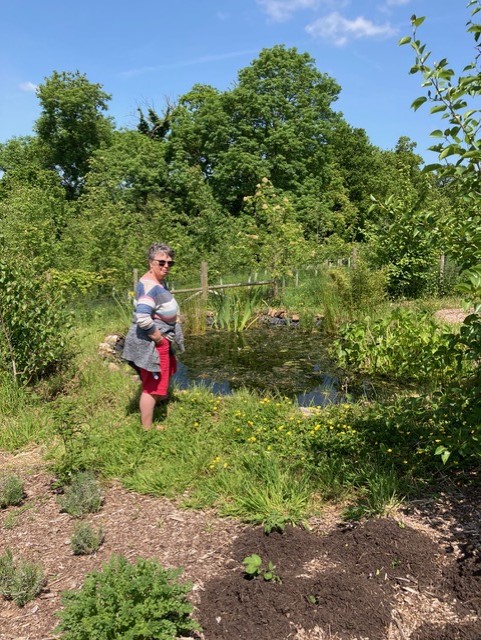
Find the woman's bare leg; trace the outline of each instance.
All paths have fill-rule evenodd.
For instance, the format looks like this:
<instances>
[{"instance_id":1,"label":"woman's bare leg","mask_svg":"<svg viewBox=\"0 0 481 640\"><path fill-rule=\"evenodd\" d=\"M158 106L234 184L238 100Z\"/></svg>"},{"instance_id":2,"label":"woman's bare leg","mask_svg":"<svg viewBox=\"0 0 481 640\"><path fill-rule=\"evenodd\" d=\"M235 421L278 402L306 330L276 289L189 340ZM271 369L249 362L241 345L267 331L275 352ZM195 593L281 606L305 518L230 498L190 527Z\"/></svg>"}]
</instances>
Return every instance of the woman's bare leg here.
<instances>
[{"instance_id":1,"label":"woman's bare leg","mask_svg":"<svg viewBox=\"0 0 481 640\"><path fill-rule=\"evenodd\" d=\"M153 395L146 393L142 392L140 397L139 406L141 417L141 422L143 430L148 430L152 428L154 410L157 402L157 397Z\"/></svg>"}]
</instances>

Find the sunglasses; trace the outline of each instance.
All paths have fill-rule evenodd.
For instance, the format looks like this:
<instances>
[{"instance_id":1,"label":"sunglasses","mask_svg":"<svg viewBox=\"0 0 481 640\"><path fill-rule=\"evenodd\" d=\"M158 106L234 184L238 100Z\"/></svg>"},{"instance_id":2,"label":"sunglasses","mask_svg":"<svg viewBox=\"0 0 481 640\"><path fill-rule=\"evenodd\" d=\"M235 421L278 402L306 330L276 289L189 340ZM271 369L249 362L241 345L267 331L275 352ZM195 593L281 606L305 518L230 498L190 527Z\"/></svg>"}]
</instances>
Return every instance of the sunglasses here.
<instances>
[{"instance_id":1,"label":"sunglasses","mask_svg":"<svg viewBox=\"0 0 481 640\"><path fill-rule=\"evenodd\" d=\"M164 267L166 265L170 267L171 267L175 264L174 260L168 260L158 259L154 259L154 261L158 262L158 263L160 267Z\"/></svg>"}]
</instances>

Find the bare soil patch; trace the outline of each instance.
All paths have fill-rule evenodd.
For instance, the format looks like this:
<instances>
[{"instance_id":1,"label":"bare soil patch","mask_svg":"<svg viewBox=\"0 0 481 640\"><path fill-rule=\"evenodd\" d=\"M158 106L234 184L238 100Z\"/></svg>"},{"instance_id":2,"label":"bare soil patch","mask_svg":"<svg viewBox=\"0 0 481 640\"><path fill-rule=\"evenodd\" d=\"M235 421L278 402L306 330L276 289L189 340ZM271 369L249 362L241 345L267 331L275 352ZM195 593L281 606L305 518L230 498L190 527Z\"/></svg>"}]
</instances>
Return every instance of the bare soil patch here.
<instances>
[{"instance_id":1,"label":"bare soil patch","mask_svg":"<svg viewBox=\"0 0 481 640\"><path fill-rule=\"evenodd\" d=\"M477 619L481 609L481 543L479 525L481 514L481 491L475 488L455 489L432 500L414 502L394 518L373 520L352 525L343 523L336 513L326 510L325 516L311 521L311 530L291 528L265 536L261 528L242 525L231 519L219 519L213 512L180 510L172 501L132 493L113 483L105 487L102 511L87 518L94 526L103 525L107 538L98 552L90 556L74 556L69 542L75 522L69 515L61 513L52 486L52 477L46 471L37 452L15 456L0 455L0 468L15 469L25 481L27 496L22 506L0 510L0 554L10 547L14 553L42 563L49 579L45 592L21 609L11 602L0 601L0 640L53 640L62 591L80 587L86 574L102 565L114 552L133 560L137 557L156 558L164 567L184 567L184 578L193 582L192 598L195 616L205 631L196 637L206 640L288 640L323 640L327 639L358 640L481 640L481 627ZM241 561L253 552L274 563L281 582L266 581L261 577L247 580Z\"/></svg>"}]
</instances>

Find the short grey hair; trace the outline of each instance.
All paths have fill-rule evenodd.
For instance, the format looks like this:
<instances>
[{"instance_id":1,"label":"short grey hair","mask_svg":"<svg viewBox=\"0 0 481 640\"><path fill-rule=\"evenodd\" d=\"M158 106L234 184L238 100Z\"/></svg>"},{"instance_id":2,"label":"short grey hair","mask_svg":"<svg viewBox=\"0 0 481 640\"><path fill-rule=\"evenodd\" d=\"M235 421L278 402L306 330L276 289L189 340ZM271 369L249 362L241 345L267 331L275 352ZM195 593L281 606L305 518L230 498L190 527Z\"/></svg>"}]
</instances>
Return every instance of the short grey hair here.
<instances>
[{"instance_id":1,"label":"short grey hair","mask_svg":"<svg viewBox=\"0 0 481 640\"><path fill-rule=\"evenodd\" d=\"M148 254L148 260L154 260L156 255L160 253L164 253L173 259L175 255L175 251L168 245L163 243L154 243L149 247Z\"/></svg>"}]
</instances>

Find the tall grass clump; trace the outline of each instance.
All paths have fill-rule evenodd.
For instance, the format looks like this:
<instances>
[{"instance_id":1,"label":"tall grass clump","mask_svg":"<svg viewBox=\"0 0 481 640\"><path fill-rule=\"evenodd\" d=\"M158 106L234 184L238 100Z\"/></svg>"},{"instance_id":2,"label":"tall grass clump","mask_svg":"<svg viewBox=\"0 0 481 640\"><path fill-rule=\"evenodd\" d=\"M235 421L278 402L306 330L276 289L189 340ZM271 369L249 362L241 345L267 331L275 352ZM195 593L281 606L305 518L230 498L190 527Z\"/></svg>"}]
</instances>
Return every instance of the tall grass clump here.
<instances>
[{"instance_id":1,"label":"tall grass clump","mask_svg":"<svg viewBox=\"0 0 481 640\"><path fill-rule=\"evenodd\" d=\"M247 288L235 291L214 291L210 298L214 307L213 326L216 328L231 331L243 331L256 322L259 309L262 303L263 293L259 287Z\"/></svg>"},{"instance_id":2,"label":"tall grass clump","mask_svg":"<svg viewBox=\"0 0 481 640\"><path fill-rule=\"evenodd\" d=\"M372 270L363 261L359 260L354 267L331 267L323 265L313 269L305 270L299 273L297 287L290 281L285 293L284 302L289 309L298 312L301 317L301 326L312 326L312 319L318 314L322 315L322 329L328 333L336 332L341 322L350 321L378 308L382 310L386 302L386 276L382 270Z\"/></svg>"},{"instance_id":3,"label":"tall grass clump","mask_svg":"<svg viewBox=\"0 0 481 640\"><path fill-rule=\"evenodd\" d=\"M276 530L283 531L287 525L304 525L309 517L316 511L313 488L308 475L295 466L283 463L274 456L261 455L250 457L243 457L240 468L241 472L216 483L218 491L223 489L224 496L220 500L219 509L222 514L234 516L245 522L262 525L266 533Z\"/></svg>"}]
</instances>

